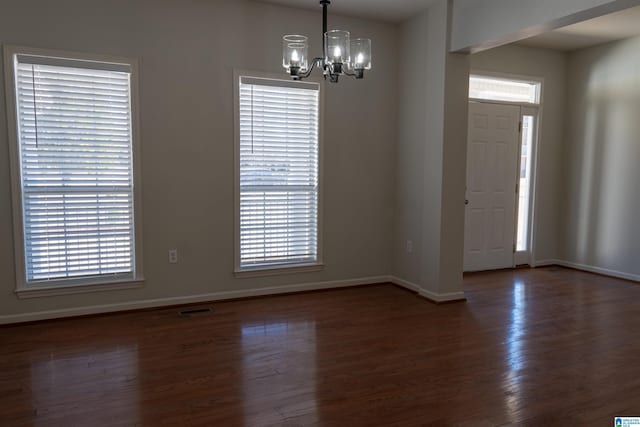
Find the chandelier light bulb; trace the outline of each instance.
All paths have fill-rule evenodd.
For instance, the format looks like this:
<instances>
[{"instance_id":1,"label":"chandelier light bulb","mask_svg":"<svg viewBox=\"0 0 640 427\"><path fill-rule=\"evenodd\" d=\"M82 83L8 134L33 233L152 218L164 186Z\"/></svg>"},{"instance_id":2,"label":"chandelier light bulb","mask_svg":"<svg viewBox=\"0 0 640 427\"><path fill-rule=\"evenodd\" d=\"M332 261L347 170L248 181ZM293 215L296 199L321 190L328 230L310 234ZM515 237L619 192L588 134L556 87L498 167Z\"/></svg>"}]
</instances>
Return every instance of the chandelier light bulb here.
<instances>
[{"instance_id":1,"label":"chandelier light bulb","mask_svg":"<svg viewBox=\"0 0 640 427\"><path fill-rule=\"evenodd\" d=\"M299 62L299 55L297 51L298 50L293 50L293 52L291 54L291 61L292 63L296 62L295 63Z\"/></svg>"},{"instance_id":2,"label":"chandelier light bulb","mask_svg":"<svg viewBox=\"0 0 640 427\"><path fill-rule=\"evenodd\" d=\"M341 48L338 46L337 45L334 49L333 54L334 60L337 62L341 62L341 53L342 55Z\"/></svg>"}]
</instances>

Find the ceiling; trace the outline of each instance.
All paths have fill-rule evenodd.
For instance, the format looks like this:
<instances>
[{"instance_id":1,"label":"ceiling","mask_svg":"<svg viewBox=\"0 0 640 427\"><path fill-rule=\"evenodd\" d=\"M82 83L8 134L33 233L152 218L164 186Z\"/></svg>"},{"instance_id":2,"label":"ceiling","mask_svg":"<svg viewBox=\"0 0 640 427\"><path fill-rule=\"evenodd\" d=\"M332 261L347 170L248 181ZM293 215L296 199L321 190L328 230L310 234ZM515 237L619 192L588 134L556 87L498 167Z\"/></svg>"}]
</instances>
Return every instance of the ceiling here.
<instances>
[{"instance_id":1,"label":"ceiling","mask_svg":"<svg viewBox=\"0 0 640 427\"><path fill-rule=\"evenodd\" d=\"M561 28L517 42L522 45L568 51L574 50L640 35L640 6L638 6ZM396 23L404 21L419 12L427 8L433 0L332 0L329 9L330 13L377 20L385 22ZM256 0L262 2L311 10L320 11L319 0Z\"/></svg>"},{"instance_id":2,"label":"ceiling","mask_svg":"<svg viewBox=\"0 0 640 427\"><path fill-rule=\"evenodd\" d=\"M634 7L565 27L517 42L521 45L554 49L566 51L575 50L640 35L640 7Z\"/></svg>"},{"instance_id":3,"label":"ceiling","mask_svg":"<svg viewBox=\"0 0 640 427\"><path fill-rule=\"evenodd\" d=\"M331 0L328 13L332 13L363 18L367 18L386 22L395 23L400 22L427 8L432 0ZM257 0L259 1L287 6L314 10L321 11L319 0Z\"/></svg>"}]
</instances>

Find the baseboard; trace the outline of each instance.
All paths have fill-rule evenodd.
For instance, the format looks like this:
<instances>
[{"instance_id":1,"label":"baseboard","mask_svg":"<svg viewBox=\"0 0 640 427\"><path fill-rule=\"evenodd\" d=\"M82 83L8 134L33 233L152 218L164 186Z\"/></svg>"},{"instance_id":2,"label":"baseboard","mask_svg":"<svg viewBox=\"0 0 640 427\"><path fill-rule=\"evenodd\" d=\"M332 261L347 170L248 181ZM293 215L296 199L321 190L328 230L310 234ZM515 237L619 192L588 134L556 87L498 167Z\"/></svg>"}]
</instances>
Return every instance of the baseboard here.
<instances>
[{"instance_id":1,"label":"baseboard","mask_svg":"<svg viewBox=\"0 0 640 427\"><path fill-rule=\"evenodd\" d=\"M466 299L464 292L445 293L441 294L434 293L427 290L421 289L418 293L420 296L429 300L436 303L443 303L450 302L465 301Z\"/></svg>"},{"instance_id":2,"label":"baseboard","mask_svg":"<svg viewBox=\"0 0 640 427\"><path fill-rule=\"evenodd\" d=\"M614 270L597 267L573 262L568 261L556 260L556 265L598 274L632 281L636 282L640 282L640 275L631 274Z\"/></svg>"},{"instance_id":3,"label":"baseboard","mask_svg":"<svg viewBox=\"0 0 640 427\"><path fill-rule=\"evenodd\" d=\"M394 276L389 276L388 281L396 285L404 288L408 290L413 292L418 293L420 289L419 285Z\"/></svg>"},{"instance_id":4,"label":"baseboard","mask_svg":"<svg viewBox=\"0 0 640 427\"><path fill-rule=\"evenodd\" d=\"M417 293L418 295L435 303L442 303L447 302L462 301L466 300L464 292L460 292L440 294L429 291L421 288L419 285L394 276L389 276L389 282Z\"/></svg>"},{"instance_id":5,"label":"baseboard","mask_svg":"<svg viewBox=\"0 0 640 427\"><path fill-rule=\"evenodd\" d=\"M536 260L532 263L531 267L535 268L551 266L556 265L560 265L557 263L561 262L558 260L552 259L549 259L545 260Z\"/></svg>"},{"instance_id":6,"label":"baseboard","mask_svg":"<svg viewBox=\"0 0 640 427\"><path fill-rule=\"evenodd\" d=\"M233 291L226 291L195 295L144 300L129 302L54 310L0 316L0 325L81 316L142 309L188 304L209 302L225 300L270 295L318 290L333 289L390 282L389 276L377 276L371 277L301 284Z\"/></svg>"},{"instance_id":7,"label":"baseboard","mask_svg":"<svg viewBox=\"0 0 640 427\"><path fill-rule=\"evenodd\" d=\"M542 267L554 265L598 274L602 275L636 282L640 282L640 275L632 274L609 269L568 261L556 259L552 260L547 260L537 261L533 267Z\"/></svg>"}]
</instances>

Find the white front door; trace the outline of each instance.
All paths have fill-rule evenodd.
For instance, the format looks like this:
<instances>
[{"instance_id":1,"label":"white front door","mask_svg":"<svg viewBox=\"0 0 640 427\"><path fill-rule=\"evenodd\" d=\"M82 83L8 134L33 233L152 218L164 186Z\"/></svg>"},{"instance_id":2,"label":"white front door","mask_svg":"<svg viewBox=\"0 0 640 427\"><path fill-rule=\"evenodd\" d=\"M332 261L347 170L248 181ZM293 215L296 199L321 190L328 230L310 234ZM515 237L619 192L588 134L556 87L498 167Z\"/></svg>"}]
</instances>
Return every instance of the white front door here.
<instances>
[{"instance_id":1,"label":"white front door","mask_svg":"<svg viewBox=\"0 0 640 427\"><path fill-rule=\"evenodd\" d=\"M479 271L514 267L514 259L516 202L520 106L471 102L469 107L468 151L467 164L467 201L465 221L465 246L464 267L465 271Z\"/></svg>"}]
</instances>

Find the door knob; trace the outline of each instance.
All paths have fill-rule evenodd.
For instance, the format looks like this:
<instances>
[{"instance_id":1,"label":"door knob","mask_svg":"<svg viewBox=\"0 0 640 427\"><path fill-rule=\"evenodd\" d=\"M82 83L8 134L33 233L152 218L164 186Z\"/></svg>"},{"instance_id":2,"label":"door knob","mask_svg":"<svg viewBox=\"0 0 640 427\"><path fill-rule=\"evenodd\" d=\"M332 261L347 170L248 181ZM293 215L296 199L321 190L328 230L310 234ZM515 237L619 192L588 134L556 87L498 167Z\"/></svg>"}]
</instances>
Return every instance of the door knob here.
<instances>
[{"instance_id":1,"label":"door knob","mask_svg":"<svg viewBox=\"0 0 640 427\"><path fill-rule=\"evenodd\" d=\"M468 205L469 204L469 200L467 199L465 199L465 205Z\"/></svg>"}]
</instances>

